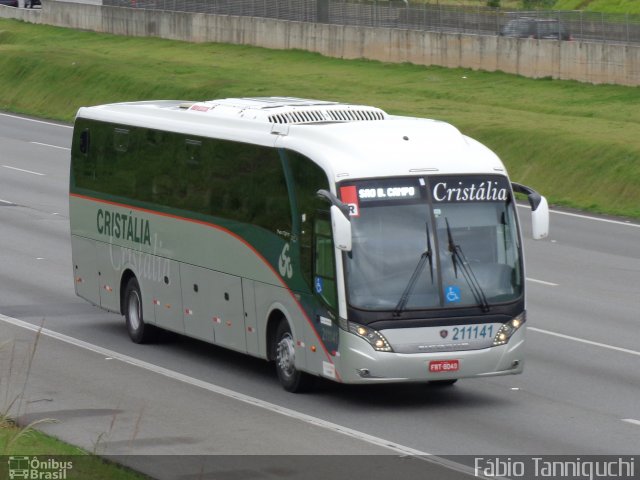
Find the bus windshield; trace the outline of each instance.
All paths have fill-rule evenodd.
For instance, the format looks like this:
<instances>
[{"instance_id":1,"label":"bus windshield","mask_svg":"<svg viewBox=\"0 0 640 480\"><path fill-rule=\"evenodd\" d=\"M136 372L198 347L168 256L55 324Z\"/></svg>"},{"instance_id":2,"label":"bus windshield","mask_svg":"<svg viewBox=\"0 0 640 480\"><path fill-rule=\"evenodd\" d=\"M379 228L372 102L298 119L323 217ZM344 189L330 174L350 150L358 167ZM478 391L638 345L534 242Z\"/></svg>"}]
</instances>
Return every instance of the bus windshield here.
<instances>
[{"instance_id":1,"label":"bus windshield","mask_svg":"<svg viewBox=\"0 0 640 480\"><path fill-rule=\"evenodd\" d=\"M352 251L346 254L346 280L349 305L357 309L401 312L407 310L418 310L477 306L488 312L492 305L515 301L522 295L523 275L515 209L508 180L499 175L464 175L351 182L340 187L342 201L350 205L353 239Z\"/></svg>"}]
</instances>

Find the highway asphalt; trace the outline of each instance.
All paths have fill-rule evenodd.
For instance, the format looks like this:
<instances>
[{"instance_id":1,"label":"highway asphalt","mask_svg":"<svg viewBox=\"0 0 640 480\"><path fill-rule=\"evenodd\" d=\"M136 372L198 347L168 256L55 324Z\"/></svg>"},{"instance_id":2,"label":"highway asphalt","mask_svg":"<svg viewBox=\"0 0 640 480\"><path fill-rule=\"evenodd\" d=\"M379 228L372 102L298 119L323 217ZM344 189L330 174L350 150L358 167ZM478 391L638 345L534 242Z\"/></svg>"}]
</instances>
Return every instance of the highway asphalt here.
<instances>
[{"instance_id":1,"label":"highway asphalt","mask_svg":"<svg viewBox=\"0 0 640 480\"><path fill-rule=\"evenodd\" d=\"M20 414L25 421L48 417L61 422L42 426L43 430L104 455L168 454L177 455L239 454L250 455L418 454L453 455L633 455L640 453L640 224L626 220L555 210L551 214L551 236L543 241L529 240L528 209L518 208L525 236L528 298L528 346L524 375L464 380L449 388L421 385L357 387L321 382L314 394L294 395L281 390L270 364L186 338L168 339L160 344L140 346L129 341L122 317L92 307L74 295L68 223L68 178L71 126L0 113L0 345L7 341L21 348L0 347L0 408L9 384L19 389L23 383L15 365L28 363L30 342L38 337L38 345ZM165 469L142 461L131 463L159 477L176 478ZM28 327L43 324L47 332L38 336ZM422 462L430 468L441 468L438 463ZM10 363L14 379L6 382ZM23 360L10 360L9 353Z\"/></svg>"}]
</instances>

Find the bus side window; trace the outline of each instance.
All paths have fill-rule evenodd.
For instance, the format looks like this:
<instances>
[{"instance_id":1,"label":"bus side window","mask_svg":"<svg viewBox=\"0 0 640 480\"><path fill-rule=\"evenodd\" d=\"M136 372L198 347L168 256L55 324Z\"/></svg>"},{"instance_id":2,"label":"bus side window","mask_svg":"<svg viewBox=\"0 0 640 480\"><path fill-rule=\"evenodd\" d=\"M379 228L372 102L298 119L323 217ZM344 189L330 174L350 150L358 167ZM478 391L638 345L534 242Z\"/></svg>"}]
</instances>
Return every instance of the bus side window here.
<instances>
[{"instance_id":1,"label":"bus side window","mask_svg":"<svg viewBox=\"0 0 640 480\"><path fill-rule=\"evenodd\" d=\"M337 297L336 284L335 261L335 252L332 239L330 218L329 220L328 212L319 212L314 222L313 249L313 253L314 259L313 264L314 288L315 292L327 305L333 311L337 310Z\"/></svg>"},{"instance_id":2,"label":"bus side window","mask_svg":"<svg viewBox=\"0 0 640 480\"><path fill-rule=\"evenodd\" d=\"M121 128L114 128L114 134L113 138L114 142L113 146L115 151L118 152L123 153L127 152L129 144L129 130Z\"/></svg>"},{"instance_id":3,"label":"bus side window","mask_svg":"<svg viewBox=\"0 0 640 480\"><path fill-rule=\"evenodd\" d=\"M88 155L90 146L90 130L86 127L82 132L80 136L80 144L79 148L81 153L85 155L85 156Z\"/></svg>"},{"instance_id":4,"label":"bus side window","mask_svg":"<svg viewBox=\"0 0 640 480\"><path fill-rule=\"evenodd\" d=\"M202 155L203 141L188 138L184 140L183 148L179 152L178 158L171 170L166 171L172 182L172 205L181 209L194 211L200 213L206 213L210 202L210 187L206 170L207 165L202 162Z\"/></svg>"},{"instance_id":5,"label":"bus side window","mask_svg":"<svg viewBox=\"0 0 640 480\"><path fill-rule=\"evenodd\" d=\"M326 201L318 198L316 192L320 189L330 190L329 182L325 173L316 163L299 153L289 150L285 150L280 153L284 153L288 162L295 186L296 201L292 202L297 210L293 212L298 221L293 223L295 230L293 234L298 237L300 267L303 278L308 287L310 292L315 292L313 268L313 235L315 212L326 207Z\"/></svg>"},{"instance_id":6,"label":"bus side window","mask_svg":"<svg viewBox=\"0 0 640 480\"><path fill-rule=\"evenodd\" d=\"M198 140L187 139L185 142L186 154L186 164L193 167L198 167L200 164L200 154L201 150L202 142Z\"/></svg>"},{"instance_id":7,"label":"bus side window","mask_svg":"<svg viewBox=\"0 0 640 480\"><path fill-rule=\"evenodd\" d=\"M89 155L90 151L90 128L85 128L80 135L79 144L79 148L82 158L77 159L78 163L83 166L82 171L82 177L85 177L80 181L83 185L85 179L95 181L95 156Z\"/></svg>"}]
</instances>

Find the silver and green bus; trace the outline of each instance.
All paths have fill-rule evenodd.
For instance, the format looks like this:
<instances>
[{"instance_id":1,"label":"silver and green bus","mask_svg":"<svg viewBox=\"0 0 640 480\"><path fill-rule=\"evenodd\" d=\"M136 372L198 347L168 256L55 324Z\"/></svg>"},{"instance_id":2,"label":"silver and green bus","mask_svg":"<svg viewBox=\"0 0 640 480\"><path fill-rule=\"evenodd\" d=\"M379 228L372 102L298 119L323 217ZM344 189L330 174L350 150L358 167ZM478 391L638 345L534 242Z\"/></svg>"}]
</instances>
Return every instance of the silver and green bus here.
<instances>
[{"instance_id":1,"label":"silver and green bus","mask_svg":"<svg viewBox=\"0 0 640 480\"><path fill-rule=\"evenodd\" d=\"M201 102L157 101L112 104L79 109L75 122L71 154L70 213L73 266L76 294L101 308L124 315L130 339L138 343L152 342L161 328L274 362L281 384L289 391L307 390L318 376L344 383L429 382L454 383L457 379L522 373L526 315L523 251L514 192L524 193L531 206L533 238L544 238L549 230L547 200L528 187L510 182L501 160L488 149L445 122L390 115L375 107L303 99L271 97L227 99Z\"/></svg>"}]
</instances>

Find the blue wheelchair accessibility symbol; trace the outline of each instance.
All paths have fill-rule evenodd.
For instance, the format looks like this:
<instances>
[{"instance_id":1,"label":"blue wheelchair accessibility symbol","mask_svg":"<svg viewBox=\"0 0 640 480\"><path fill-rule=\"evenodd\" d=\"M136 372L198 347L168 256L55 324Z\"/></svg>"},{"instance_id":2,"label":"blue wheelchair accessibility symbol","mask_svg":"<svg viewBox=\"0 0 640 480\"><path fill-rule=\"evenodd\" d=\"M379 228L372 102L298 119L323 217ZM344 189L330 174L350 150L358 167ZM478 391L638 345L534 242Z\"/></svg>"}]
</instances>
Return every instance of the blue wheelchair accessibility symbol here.
<instances>
[{"instance_id":1,"label":"blue wheelchair accessibility symbol","mask_svg":"<svg viewBox=\"0 0 640 480\"><path fill-rule=\"evenodd\" d=\"M320 277L316 277L315 280L315 289L318 294L322 294L323 290L323 279Z\"/></svg>"},{"instance_id":2,"label":"blue wheelchair accessibility symbol","mask_svg":"<svg viewBox=\"0 0 640 480\"><path fill-rule=\"evenodd\" d=\"M446 286L445 293L445 303L459 303L461 300L461 292L460 287L454 285Z\"/></svg>"}]
</instances>

